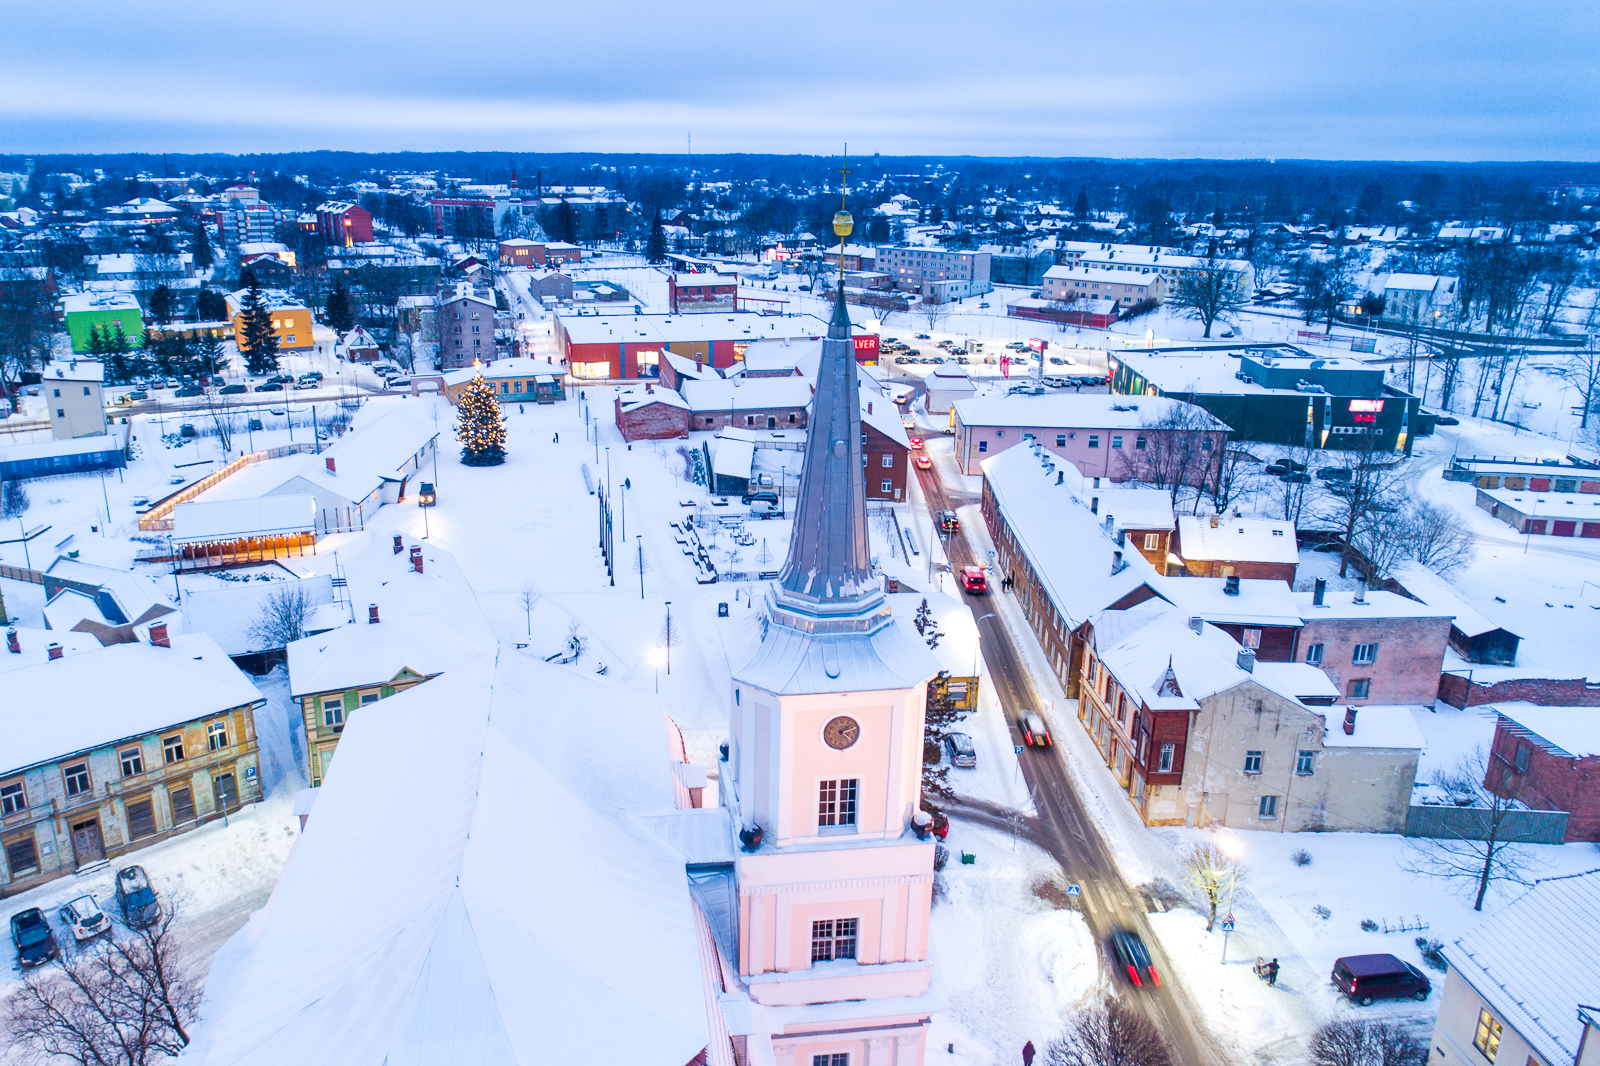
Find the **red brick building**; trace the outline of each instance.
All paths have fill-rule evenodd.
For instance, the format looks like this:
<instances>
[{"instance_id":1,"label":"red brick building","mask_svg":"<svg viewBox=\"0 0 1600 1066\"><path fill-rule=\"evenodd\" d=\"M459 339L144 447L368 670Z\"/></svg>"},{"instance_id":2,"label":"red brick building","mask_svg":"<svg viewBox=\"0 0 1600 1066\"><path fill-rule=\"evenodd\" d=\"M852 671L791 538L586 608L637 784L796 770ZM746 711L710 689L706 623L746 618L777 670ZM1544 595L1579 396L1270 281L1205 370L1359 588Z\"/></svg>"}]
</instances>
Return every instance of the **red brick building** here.
<instances>
[{"instance_id":1,"label":"red brick building","mask_svg":"<svg viewBox=\"0 0 1600 1066\"><path fill-rule=\"evenodd\" d=\"M739 361L746 347L758 340L818 339L827 331L824 322L811 316L777 317L746 313L685 315L561 315L556 320L556 339L575 379L588 380L655 378L660 374L661 352L668 351L723 370Z\"/></svg>"},{"instance_id":2,"label":"red brick building","mask_svg":"<svg viewBox=\"0 0 1600 1066\"><path fill-rule=\"evenodd\" d=\"M502 265L509 266L538 267L546 264L545 244L526 238L511 238L499 242L498 248L499 260Z\"/></svg>"},{"instance_id":3,"label":"red brick building","mask_svg":"<svg viewBox=\"0 0 1600 1066\"><path fill-rule=\"evenodd\" d=\"M329 201L321 204L316 208L317 227L324 240L340 247L349 248L356 244L374 242L373 217L365 208L353 203Z\"/></svg>"},{"instance_id":4,"label":"red brick building","mask_svg":"<svg viewBox=\"0 0 1600 1066\"><path fill-rule=\"evenodd\" d=\"M1497 705L1498 720L1484 787L1536 810L1562 810L1569 814L1564 842L1600 841L1600 712L1588 707L1541 707L1523 702Z\"/></svg>"},{"instance_id":5,"label":"red brick building","mask_svg":"<svg viewBox=\"0 0 1600 1066\"><path fill-rule=\"evenodd\" d=\"M1179 516L1173 551L1182 561L1184 573L1189 576L1274 579L1293 584L1298 562L1298 545L1294 523L1269 519L1213 516Z\"/></svg>"},{"instance_id":6,"label":"red brick building","mask_svg":"<svg viewBox=\"0 0 1600 1066\"><path fill-rule=\"evenodd\" d=\"M711 274L675 274L669 276L669 300L672 313L729 311L736 310L738 286L737 275Z\"/></svg>"},{"instance_id":7,"label":"red brick building","mask_svg":"<svg viewBox=\"0 0 1600 1066\"><path fill-rule=\"evenodd\" d=\"M1339 689L1341 702L1358 707L1368 705L1429 705L1438 697L1443 660L1451 624L1451 615L1408 598L1385 592L1319 590L1295 595L1303 621L1296 653L1297 660L1320 668Z\"/></svg>"},{"instance_id":8,"label":"red brick building","mask_svg":"<svg viewBox=\"0 0 1600 1066\"><path fill-rule=\"evenodd\" d=\"M678 393L671 389L646 383L641 386L620 391L614 401L616 423L624 440L630 442L642 439L671 439L688 436L690 417L688 405Z\"/></svg>"}]
</instances>

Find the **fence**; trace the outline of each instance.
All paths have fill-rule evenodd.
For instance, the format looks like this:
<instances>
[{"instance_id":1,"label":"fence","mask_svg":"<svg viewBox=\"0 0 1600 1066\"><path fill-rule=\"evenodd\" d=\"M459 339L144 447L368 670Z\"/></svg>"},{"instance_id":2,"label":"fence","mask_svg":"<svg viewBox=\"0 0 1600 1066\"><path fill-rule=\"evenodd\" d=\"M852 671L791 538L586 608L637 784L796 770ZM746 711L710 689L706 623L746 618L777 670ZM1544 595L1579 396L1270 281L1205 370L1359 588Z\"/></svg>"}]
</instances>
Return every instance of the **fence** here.
<instances>
[{"instance_id":1,"label":"fence","mask_svg":"<svg viewBox=\"0 0 1600 1066\"><path fill-rule=\"evenodd\" d=\"M4 564L0 564L0 578L6 578L14 580L44 585L44 574L39 571Z\"/></svg>"},{"instance_id":2,"label":"fence","mask_svg":"<svg viewBox=\"0 0 1600 1066\"><path fill-rule=\"evenodd\" d=\"M1484 840L1490 834L1492 811L1487 808L1432 805L1411 805L1408 811L1404 832L1407 837ZM1497 840L1521 843L1560 844L1564 841L1569 814L1562 811L1513 810L1501 813L1501 821L1496 834Z\"/></svg>"}]
</instances>

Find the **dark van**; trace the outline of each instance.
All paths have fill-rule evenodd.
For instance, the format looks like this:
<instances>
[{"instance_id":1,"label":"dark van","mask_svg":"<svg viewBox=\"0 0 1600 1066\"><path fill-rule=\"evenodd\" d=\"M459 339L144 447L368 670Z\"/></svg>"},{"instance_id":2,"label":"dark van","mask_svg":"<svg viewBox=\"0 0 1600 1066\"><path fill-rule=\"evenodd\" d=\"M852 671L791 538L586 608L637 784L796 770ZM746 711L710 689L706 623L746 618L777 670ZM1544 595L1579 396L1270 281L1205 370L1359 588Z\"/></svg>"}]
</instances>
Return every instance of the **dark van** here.
<instances>
[{"instance_id":1,"label":"dark van","mask_svg":"<svg viewBox=\"0 0 1600 1066\"><path fill-rule=\"evenodd\" d=\"M1371 1005L1377 998L1413 998L1420 1001L1427 999L1431 991L1431 983L1418 969L1392 955L1385 953L1344 957L1335 961L1331 980L1343 994L1361 1006Z\"/></svg>"}]
</instances>

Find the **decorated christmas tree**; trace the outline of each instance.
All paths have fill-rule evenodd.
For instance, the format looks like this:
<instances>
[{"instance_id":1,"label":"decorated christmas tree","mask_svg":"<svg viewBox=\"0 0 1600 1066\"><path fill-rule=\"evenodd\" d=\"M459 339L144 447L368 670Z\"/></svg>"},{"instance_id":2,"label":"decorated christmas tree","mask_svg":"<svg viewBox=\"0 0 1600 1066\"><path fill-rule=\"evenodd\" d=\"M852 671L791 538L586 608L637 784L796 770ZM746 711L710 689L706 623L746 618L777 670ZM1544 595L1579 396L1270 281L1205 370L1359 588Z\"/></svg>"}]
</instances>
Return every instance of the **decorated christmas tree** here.
<instances>
[{"instance_id":1,"label":"decorated christmas tree","mask_svg":"<svg viewBox=\"0 0 1600 1066\"><path fill-rule=\"evenodd\" d=\"M492 385L479 372L461 395L457 406L458 416L456 427L457 440L462 446L462 462L467 465L478 466L498 465L504 462L506 433L504 419Z\"/></svg>"}]
</instances>

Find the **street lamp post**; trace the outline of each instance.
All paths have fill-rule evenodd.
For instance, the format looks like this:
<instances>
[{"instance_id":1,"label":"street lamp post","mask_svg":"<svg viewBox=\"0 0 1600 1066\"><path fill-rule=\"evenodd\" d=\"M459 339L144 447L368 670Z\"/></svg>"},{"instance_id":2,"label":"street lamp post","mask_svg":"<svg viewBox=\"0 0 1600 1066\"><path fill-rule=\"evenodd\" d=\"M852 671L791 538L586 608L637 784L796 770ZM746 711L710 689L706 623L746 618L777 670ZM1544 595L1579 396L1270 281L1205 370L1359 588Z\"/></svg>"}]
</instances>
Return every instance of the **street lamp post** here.
<instances>
[{"instance_id":1,"label":"street lamp post","mask_svg":"<svg viewBox=\"0 0 1600 1066\"><path fill-rule=\"evenodd\" d=\"M670 677L671 670L670 651L672 642L671 638L672 636L671 615L670 611L671 601L665 601L666 611L666 620L668 639L665 643L667 672Z\"/></svg>"}]
</instances>

